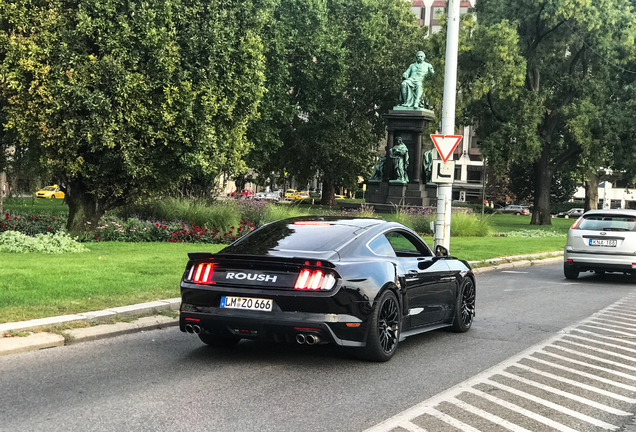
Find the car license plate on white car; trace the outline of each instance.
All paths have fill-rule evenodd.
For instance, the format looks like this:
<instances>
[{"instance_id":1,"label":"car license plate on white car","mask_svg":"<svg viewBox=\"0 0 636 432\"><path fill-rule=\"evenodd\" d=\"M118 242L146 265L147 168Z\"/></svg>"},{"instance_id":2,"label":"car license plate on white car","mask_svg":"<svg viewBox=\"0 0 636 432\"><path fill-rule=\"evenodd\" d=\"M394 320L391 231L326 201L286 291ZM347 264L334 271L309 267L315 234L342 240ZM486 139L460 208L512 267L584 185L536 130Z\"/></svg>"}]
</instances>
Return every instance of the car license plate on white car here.
<instances>
[{"instance_id":1,"label":"car license plate on white car","mask_svg":"<svg viewBox=\"0 0 636 432\"><path fill-rule=\"evenodd\" d=\"M593 246L617 247L617 240L613 239L589 239L589 246Z\"/></svg>"},{"instance_id":2,"label":"car license plate on white car","mask_svg":"<svg viewBox=\"0 0 636 432\"><path fill-rule=\"evenodd\" d=\"M239 297L227 296L223 296L221 299L220 307L225 308L244 309L249 310L272 311L272 307L273 303L271 299L251 298Z\"/></svg>"}]
</instances>

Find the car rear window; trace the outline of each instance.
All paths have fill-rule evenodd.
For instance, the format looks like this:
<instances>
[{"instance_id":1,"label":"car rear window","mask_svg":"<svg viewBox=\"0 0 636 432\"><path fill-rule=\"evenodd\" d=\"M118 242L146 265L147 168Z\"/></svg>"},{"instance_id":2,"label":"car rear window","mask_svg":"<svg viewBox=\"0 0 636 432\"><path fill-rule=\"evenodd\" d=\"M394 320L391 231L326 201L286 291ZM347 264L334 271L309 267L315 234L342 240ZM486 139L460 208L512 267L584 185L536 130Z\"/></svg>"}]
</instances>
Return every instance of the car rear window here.
<instances>
[{"instance_id":1,"label":"car rear window","mask_svg":"<svg viewBox=\"0 0 636 432\"><path fill-rule=\"evenodd\" d=\"M332 251L355 237L355 232L361 228L353 225L324 223L324 225L296 225L292 223L285 223L281 221L267 225L234 243L223 250L222 253L264 255L277 251L304 251L315 252Z\"/></svg>"},{"instance_id":2,"label":"car rear window","mask_svg":"<svg viewBox=\"0 0 636 432\"><path fill-rule=\"evenodd\" d=\"M636 218L632 216L612 214L592 214L588 215L585 215L577 227L577 229L586 230L611 231L636 231Z\"/></svg>"}]
</instances>

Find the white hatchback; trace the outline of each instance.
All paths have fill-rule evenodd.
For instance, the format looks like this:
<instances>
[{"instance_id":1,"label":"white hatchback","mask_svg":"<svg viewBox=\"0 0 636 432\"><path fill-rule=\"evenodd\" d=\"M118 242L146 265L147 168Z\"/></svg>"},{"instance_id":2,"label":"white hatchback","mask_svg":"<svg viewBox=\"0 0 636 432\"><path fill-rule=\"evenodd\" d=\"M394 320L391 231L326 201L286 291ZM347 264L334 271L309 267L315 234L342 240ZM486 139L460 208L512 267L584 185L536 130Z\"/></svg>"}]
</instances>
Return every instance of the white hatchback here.
<instances>
[{"instance_id":1,"label":"white hatchback","mask_svg":"<svg viewBox=\"0 0 636 432\"><path fill-rule=\"evenodd\" d=\"M573 224L569 230L564 253L564 274L567 279L576 279L580 272L591 271L602 273L606 271L611 272L636 273L636 210L617 210L592 210L585 213Z\"/></svg>"}]
</instances>

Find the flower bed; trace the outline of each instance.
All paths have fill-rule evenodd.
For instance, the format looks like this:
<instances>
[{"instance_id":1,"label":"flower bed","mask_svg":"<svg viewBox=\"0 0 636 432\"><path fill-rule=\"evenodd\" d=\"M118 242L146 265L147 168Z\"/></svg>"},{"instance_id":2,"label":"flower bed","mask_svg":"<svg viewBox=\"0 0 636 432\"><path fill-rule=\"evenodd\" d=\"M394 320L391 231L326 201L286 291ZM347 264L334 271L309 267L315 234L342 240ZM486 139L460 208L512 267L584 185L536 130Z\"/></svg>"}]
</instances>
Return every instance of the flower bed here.
<instances>
[{"instance_id":1,"label":"flower bed","mask_svg":"<svg viewBox=\"0 0 636 432\"><path fill-rule=\"evenodd\" d=\"M0 222L0 233L10 231L18 232L30 236L34 236L38 234L65 232L66 219L43 214L30 215L19 212L6 212Z\"/></svg>"}]
</instances>

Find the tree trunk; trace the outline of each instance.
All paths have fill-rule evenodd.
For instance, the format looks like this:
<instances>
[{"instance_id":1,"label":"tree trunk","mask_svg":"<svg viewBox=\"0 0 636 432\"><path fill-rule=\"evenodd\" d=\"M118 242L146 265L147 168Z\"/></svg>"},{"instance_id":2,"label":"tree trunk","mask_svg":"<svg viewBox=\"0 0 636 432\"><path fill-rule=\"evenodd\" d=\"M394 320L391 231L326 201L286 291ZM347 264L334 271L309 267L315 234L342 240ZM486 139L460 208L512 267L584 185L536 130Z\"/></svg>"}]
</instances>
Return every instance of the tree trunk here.
<instances>
[{"instance_id":1,"label":"tree trunk","mask_svg":"<svg viewBox=\"0 0 636 432\"><path fill-rule=\"evenodd\" d=\"M545 145L540 159L534 164L535 186L535 191L534 204L531 222L531 225L551 225L550 202L550 189L554 172L554 168L552 168L549 162L547 147L550 147Z\"/></svg>"},{"instance_id":2,"label":"tree trunk","mask_svg":"<svg viewBox=\"0 0 636 432\"><path fill-rule=\"evenodd\" d=\"M600 176L596 173L591 173L585 183L585 202L584 207L585 211L592 210L596 210L598 207L598 188L600 181Z\"/></svg>"},{"instance_id":3,"label":"tree trunk","mask_svg":"<svg viewBox=\"0 0 636 432\"><path fill-rule=\"evenodd\" d=\"M321 205L328 205L333 206L337 204L335 198L335 187L332 181L323 178Z\"/></svg>"},{"instance_id":4,"label":"tree trunk","mask_svg":"<svg viewBox=\"0 0 636 432\"><path fill-rule=\"evenodd\" d=\"M87 192L80 180L70 181L67 187L66 200L69 207L69 215L67 225L67 231L72 232L80 233L93 231L97 228L100 218L104 215L105 211L98 201L98 199L94 194Z\"/></svg>"},{"instance_id":5,"label":"tree trunk","mask_svg":"<svg viewBox=\"0 0 636 432\"><path fill-rule=\"evenodd\" d=\"M4 212L3 207L3 202L5 190L6 176L5 172L0 172L0 215L3 215Z\"/></svg>"}]
</instances>

